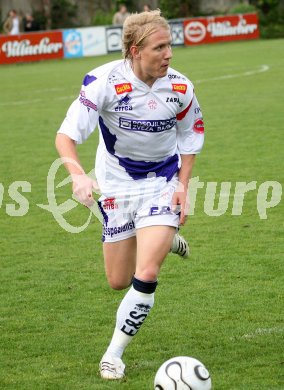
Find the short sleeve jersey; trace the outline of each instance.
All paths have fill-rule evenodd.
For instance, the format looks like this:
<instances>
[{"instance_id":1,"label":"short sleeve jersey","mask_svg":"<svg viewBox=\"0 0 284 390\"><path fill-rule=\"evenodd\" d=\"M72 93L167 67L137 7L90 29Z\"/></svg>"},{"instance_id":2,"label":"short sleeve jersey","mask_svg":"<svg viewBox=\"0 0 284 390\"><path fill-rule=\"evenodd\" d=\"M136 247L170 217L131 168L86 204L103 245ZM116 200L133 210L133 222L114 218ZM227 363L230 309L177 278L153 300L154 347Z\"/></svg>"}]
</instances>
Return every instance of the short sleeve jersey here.
<instances>
[{"instance_id":1,"label":"short sleeve jersey","mask_svg":"<svg viewBox=\"0 0 284 390\"><path fill-rule=\"evenodd\" d=\"M204 128L201 110L194 92L193 84L182 74L170 67L165 77L157 79L151 88L135 76L128 61L122 60L108 63L89 72L84 78L79 96L71 105L63 122L58 132L65 134L78 143L84 142L98 125L100 132L100 140L97 152L96 163L96 175L101 187L108 178L120 180L138 180L147 178L149 174L163 177L168 181L179 171L181 154L196 154L201 151L204 140Z\"/></svg>"}]
</instances>

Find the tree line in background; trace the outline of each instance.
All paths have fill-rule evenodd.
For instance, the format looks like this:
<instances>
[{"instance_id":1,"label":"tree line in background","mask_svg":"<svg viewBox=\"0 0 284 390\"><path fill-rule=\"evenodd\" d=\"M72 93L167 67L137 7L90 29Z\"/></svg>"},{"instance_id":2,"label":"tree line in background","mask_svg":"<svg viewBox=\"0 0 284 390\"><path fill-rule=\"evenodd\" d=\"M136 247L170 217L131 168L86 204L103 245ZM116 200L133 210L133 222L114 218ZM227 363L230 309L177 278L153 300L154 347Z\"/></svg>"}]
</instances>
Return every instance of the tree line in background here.
<instances>
[{"instance_id":1,"label":"tree line in background","mask_svg":"<svg viewBox=\"0 0 284 390\"><path fill-rule=\"evenodd\" d=\"M284 37L284 0L244 0L226 11L227 14L257 12L259 16L261 36L265 38L273 38ZM78 3L71 0L41 0L42 8L33 11L33 15L42 29L52 29L76 27L83 27L82 21L80 21ZM112 17L121 3L125 4L130 12L140 11L139 6L137 10L137 0L114 1L106 0L92 0L85 3L92 8L94 15L88 25L110 25L112 22ZM173 19L196 16L208 16L200 11L200 2L197 0L159 0L161 1L155 2L162 11L164 16L169 19ZM220 11L215 11L214 14L220 15L225 13ZM152 1L149 1L150 6Z\"/></svg>"}]
</instances>

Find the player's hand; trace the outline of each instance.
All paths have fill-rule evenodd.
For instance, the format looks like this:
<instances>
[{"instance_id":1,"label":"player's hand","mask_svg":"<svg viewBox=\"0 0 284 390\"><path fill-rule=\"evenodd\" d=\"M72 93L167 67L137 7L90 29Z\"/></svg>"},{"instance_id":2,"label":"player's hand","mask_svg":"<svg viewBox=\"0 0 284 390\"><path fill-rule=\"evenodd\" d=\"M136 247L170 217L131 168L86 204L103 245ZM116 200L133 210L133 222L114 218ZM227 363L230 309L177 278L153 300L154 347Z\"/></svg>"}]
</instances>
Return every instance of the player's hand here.
<instances>
[{"instance_id":1,"label":"player's hand","mask_svg":"<svg viewBox=\"0 0 284 390\"><path fill-rule=\"evenodd\" d=\"M85 174L72 174L71 176L73 181L72 185L73 193L74 198L80 202L80 203L89 208L90 208L94 205L95 201L93 197L93 190L98 193L99 191L99 187L96 181L92 179Z\"/></svg>"},{"instance_id":2,"label":"player's hand","mask_svg":"<svg viewBox=\"0 0 284 390\"><path fill-rule=\"evenodd\" d=\"M178 191L178 188L177 191L173 194L172 203L172 209L176 214L180 213L180 219L179 221L180 225L184 225L186 221L189 209L189 204L187 198L187 192L185 191Z\"/></svg>"}]
</instances>

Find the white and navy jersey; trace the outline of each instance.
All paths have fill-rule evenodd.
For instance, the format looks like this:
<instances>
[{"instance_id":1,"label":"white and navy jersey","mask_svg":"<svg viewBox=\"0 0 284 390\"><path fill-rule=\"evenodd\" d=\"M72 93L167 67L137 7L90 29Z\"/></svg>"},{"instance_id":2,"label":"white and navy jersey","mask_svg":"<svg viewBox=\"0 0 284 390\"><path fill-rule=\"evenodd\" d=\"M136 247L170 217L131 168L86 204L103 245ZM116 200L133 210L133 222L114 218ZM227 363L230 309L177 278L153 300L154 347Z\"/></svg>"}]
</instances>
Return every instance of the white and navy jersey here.
<instances>
[{"instance_id":1,"label":"white and navy jersey","mask_svg":"<svg viewBox=\"0 0 284 390\"><path fill-rule=\"evenodd\" d=\"M71 105L63 122L58 132L65 134L78 143L83 143L98 125L100 130L100 139L96 161L96 175L100 186L104 187L105 182L114 178L121 181L137 180L147 178L149 173L163 177L168 181L176 174L180 167L180 154L196 154L201 151L204 140L204 129L201 111L191 82L176 70L169 68L167 76L156 80L151 88L134 75L129 62L122 60L118 60L99 67L91 71L85 76L79 96Z\"/></svg>"}]
</instances>

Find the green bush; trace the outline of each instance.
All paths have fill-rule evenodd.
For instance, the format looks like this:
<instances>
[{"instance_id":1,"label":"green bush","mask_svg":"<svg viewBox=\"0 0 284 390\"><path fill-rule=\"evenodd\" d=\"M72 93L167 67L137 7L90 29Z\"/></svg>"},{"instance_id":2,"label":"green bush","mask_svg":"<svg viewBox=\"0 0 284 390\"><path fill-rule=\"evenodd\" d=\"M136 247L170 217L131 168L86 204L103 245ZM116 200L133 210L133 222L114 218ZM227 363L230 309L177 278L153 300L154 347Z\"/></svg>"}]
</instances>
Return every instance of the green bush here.
<instances>
[{"instance_id":1,"label":"green bush","mask_svg":"<svg viewBox=\"0 0 284 390\"><path fill-rule=\"evenodd\" d=\"M199 8L199 4L197 0L160 0L159 3L159 8L162 10L163 16L169 19L183 18L191 16L200 16Z\"/></svg>"},{"instance_id":2,"label":"green bush","mask_svg":"<svg viewBox=\"0 0 284 390\"><path fill-rule=\"evenodd\" d=\"M54 0L52 1L51 10L51 21L52 21L51 25L52 29L63 28L76 27L76 25L77 5L73 4L70 0Z\"/></svg>"},{"instance_id":3,"label":"green bush","mask_svg":"<svg viewBox=\"0 0 284 390\"><path fill-rule=\"evenodd\" d=\"M270 25L261 27L261 37L264 38L268 39L279 38L284 37L284 26L279 24L272 24Z\"/></svg>"},{"instance_id":4,"label":"green bush","mask_svg":"<svg viewBox=\"0 0 284 390\"><path fill-rule=\"evenodd\" d=\"M228 14L239 14L252 13L257 11L256 7L252 5L243 3L241 3L236 5L229 10Z\"/></svg>"},{"instance_id":5,"label":"green bush","mask_svg":"<svg viewBox=\"0 0 284 390\"><path fill-rule=\"evenodd\" d=\"M168 19L173 19L178 18L180 17L179 10L179 5L177 1L173 0L160 0L160 9L162 10L163 16L167 18Z\"/></svg>"},{"instance_id":6,"label":"green bush","mask_svg":"<svg viewBox=\"0 0 284 390\"><path fill-rule=\"evenodd\" d=\"M46 28L47 21L47 17L45 16L43 12L36 10L33 9L32 14L36 22L38 23L40 31L41 30L45 30Z\"/></svg>"},{"instance_id":7,"label":"green bush","mask_svg":"<svg viewBox=\"0 0 284 390\"><path fill-rule=\"evenodd\" d=\"M260 26L261 36L263 38L279 38L284 37L284 8L280 8L272 10L267 14L264 14L261 10L259 13Z\"/></svg>"},{"instance_id":8,"label":"green bush","mask_svg":"<svg viewBox=\"0 0 284 390\"><path fill-rule=\"evenodd\" d=\"M112 24L113 13L107 13L101 10L97 10L94 17L93 16L91 24L95 26L99 26L110 25Z\"/></svg>"},{"instance_id":9,"label":"green bush","mask_svg":"<svg viewBox=\"0 0 284 390\"><path fill-rule=\"evenodd\" d=\"M279 1L274 0L269 3L264 1L258 6L259 10L259 16L261 36L263 38L279 38L284 37L284 8Z\"/></svg>"}]
</instances>

